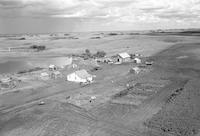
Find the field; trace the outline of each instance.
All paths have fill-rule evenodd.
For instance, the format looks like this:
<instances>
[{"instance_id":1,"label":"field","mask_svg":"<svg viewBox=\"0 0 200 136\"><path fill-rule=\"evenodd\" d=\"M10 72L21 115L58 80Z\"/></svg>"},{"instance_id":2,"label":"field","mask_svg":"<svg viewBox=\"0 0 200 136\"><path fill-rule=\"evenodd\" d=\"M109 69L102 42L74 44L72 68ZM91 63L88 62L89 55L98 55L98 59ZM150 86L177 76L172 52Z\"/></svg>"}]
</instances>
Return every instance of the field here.
<instances>
[{"instance_id":1,"label":"field","mask_svg":"<svg viewBox=\"0 0 200 136\"><path fill-rule=\"evenodd\" d=\"M103 136L200 136L200 107L199 103L200 97L199 87L200 71L200 41L198 35L174 33L157 33L137 34L130 32L92 32L90 33L70 33L27 35L9 35L0 37L0 66L7 65L6 69L0 70L3 76L8 75L20 80L15 88L0 90L0 135L3 136ZM79 58L74 58L74 63L78 64L79 69L85 68L90 74L95 75L94 82L91 84L83 86L77 83L66 81L66 76L74 70L69 66L61 69L62 77L57 79L41 80L38 76L41 72L45 72L46 66L50 59L60 57L66 57L84 53L87 48L92 53L99 51L105 51L108 57L123 52L127 52L131 54L141 54L142 64L137 64L133 62L128 62L120 64L95 63L92 59L86 60ZM33 51L28 48L33 45L45 46L47 49L40 51ZM130 73L130 69L137 66L144 69L137 74ZM143 63L147 60L153 61L153 65L147 66ZM97 66L101 66L100 70L91 70ZM23 73L15 73L23 70ZM7 69L8 65L13 68ZM91 99L94 95L96 99ZM40 104L41 101L46 104Z\"/></svg>"}]
</instances>

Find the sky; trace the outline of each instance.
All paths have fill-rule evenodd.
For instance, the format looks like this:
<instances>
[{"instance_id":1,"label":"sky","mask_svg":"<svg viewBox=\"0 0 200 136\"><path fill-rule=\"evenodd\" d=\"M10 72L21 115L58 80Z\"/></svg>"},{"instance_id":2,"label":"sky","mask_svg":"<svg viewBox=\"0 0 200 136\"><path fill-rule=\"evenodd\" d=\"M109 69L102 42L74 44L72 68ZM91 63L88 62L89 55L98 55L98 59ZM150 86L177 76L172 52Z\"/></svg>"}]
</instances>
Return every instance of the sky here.
<instances>
[{"instance_id":1,"label":"sky","mask_svg":"<svg viewBox=\"0 0 200 136\"><path fill-rule=\"evenodd\" d=\"M0 0L0 33L39 33L60 32L95 31L107 31L130 30L141 30L164 29L194 28L200 28L200 0Z\"/></svg>"}]
</instances>

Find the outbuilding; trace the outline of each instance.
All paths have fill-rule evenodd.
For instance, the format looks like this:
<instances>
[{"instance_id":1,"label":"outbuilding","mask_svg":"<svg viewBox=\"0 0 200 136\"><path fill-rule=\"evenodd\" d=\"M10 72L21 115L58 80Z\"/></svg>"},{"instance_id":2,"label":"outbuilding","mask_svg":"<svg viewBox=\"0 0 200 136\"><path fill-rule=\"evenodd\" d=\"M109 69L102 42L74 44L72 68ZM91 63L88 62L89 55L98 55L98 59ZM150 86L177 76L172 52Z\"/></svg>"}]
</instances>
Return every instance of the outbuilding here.
<instances>
[{"instance_id":1,"label":"outbuilding","mask_svg":"<svg viewBox=\"0 0 200 136\"><path fill-rule=\"evenodd\" d=\"M137 58L134 58L134 62L138 64L140 64L142 62L141 59Z\"/></svg>"},{"instance_id":2,"label":"outbuilding","mask_svg":"<svg viewBox=\"0 0 200 136\"><path fill-rule=\"evenodd\" d=\"M56 66L52 64L50 66L49 64L49 69L50 71L54 71L57 70L57 66Z\"/></svg>"},{"instance_id":3,"label":"outbuilding","mask_svg":"<svg viewBox=\"0 0 200 136\"><path fill-rule=\"evenodd\" d=\"M57 71L55 71L51 73L51 78L54 79L61 78L62 76L61 72Z\"/></svg>"},{"instance_id":4,"label":"outbuilding","mask_svg":"<svg viewBox=\"0 0 200 136\"><path fill-rule=\"evenodd\" d=\"M81 69L83 70L75 71L75 72L68 75L67 78L68 81L76 82L81 83L81 82L84 83L88 82L92 82L93 78L93 76L88 73L85 69Z\"/></svg>"},{"instance_id":5,"label":"outbuilding","mask_svg":"<svg viewBox=\"0 0 200 136\"><path fill-rule=\"evenodd\" d=\"M130 61L131 57L127 52L125 52L117 54L117 62L126 62Z\"/></svg>"},{"instance_id":6,"label":"outbuilding","mask_svg":"<svg viewBox=\"0 0 200 136\"><path fill-rule=\"evenodd\" d=\"M6 77L4 78L3 78L0 80L0 84L2 88L11 88L15 86L15 84L12 78L10 77Z\"/></svg>"}]
</instances>

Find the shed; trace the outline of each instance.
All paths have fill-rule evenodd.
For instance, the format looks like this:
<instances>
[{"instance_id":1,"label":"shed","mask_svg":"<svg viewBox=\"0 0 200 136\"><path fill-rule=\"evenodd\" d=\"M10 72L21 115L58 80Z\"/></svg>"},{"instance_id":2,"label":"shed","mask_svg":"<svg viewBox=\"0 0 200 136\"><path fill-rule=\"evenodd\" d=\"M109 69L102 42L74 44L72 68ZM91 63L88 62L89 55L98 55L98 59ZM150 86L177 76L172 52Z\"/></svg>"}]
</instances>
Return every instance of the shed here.
<instances>
[{"instance_id":1,"label":"shed","mask_svg":"<svg viewBox=\"0 0 200 136\"><path fill-rule=\"evenodd\" d=\"M113 63L113 60L111 58L105 57L107 58L103 58L103 62L106 63Z\"/></svg>"},{"instance_id":2,"label":"shed","mask_svg":"<svg viewBox=\"0 0 200 136\"><path fill-rule=\"evenodd\" d=\"M140 64L142 62L141 59L137 58L134 58L134 62L138 64Z\"/></svg>"},{"instance_id":3,"label":"shed","mask_svg":"<svg viewBox=\"0 0 200 136\"><path fill-rule=\"evenodd\" d=\"M57 67L55 65L51 64L49 66L49 70L52 71L58 70L57 69Z\"/></svg>"},{"instance_id":4,"label":"shed","mask_svg":"<svg viewBox=\"0 0 200 136\"><path fill-rule=\"evenodd\" d=\"M117 54L117 62L126 62L130 61L131 57L127 52L125 52Z\"/></svg>"},{"instance_id":5,"label":"shed","mask_svg":"<svg viewBox=\"0 0 200 136\"><path fill-rule=\"evenodd\" d=\"M51 78L55 79L59 78L63 77L62 76L61 72L57 71L55 71L51 73Z\"/></svg>"},{"instance_id":6,"label":"shed","mask_svg":"<svg viewBox=\"0 0 200 136\"><path fill-rule=\"evenodd\" d=\"M11 88L15 86L15 83L11 77L4 77L6 78L2 78L0 81L0 86L3 88Z\"/></svg>"},{"instance_id":7,"label":"shed","mask_svg":"<svg viewBox=\"0 0 200 136\"><path fill-rule=\"evenodd\" d=\"M88 73L85 69L81 69L83 70L75 71L75 72L68 75L67 78L68 81L77 82L81 83L80 82L86 83L87 82L92 82L93 78L93 76Z\"/></svg>"}]
</instances>

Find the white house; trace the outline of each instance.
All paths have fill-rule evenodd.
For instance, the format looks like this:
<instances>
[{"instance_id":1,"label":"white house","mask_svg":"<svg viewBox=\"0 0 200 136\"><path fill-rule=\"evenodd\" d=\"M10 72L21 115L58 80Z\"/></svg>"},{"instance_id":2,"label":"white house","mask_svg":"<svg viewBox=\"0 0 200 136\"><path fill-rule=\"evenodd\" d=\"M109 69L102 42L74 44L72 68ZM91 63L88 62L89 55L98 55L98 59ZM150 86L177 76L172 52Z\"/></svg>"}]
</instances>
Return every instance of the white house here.
<instances>
[{"instance_id":1,"label":"white house","mask_svg":"<svg viewBox=\"0 0 200 136\"><path fill-rule=\"evenodd\" d=\"M89 74L86 70L82 69L82 70L77 71L68 75L67 78L68 81L77 82L81 83L80 82L86 83L84 82L91 82L93 80L93 76Z\"/></svg>"},{"instance_id":2,"label":"white house","mask_svg":"<svg viewBox=\"0 0 200 136\"><path fill-rule=\"evenodd\" d=\"M130 61L131 57L127 52L125 52L117 54L117 62L126 62Z\"/></svg>"},{"instance_id":3,"label":"white house","mask_svg":"<svg viewBox=\"0 0 200 136\"><path fill-rule=\"evenodd\" d=\"M135 58L134 61L135 63L140 64L142 62L141 59L137 58Z\"/></svg>"}]
</instances>

